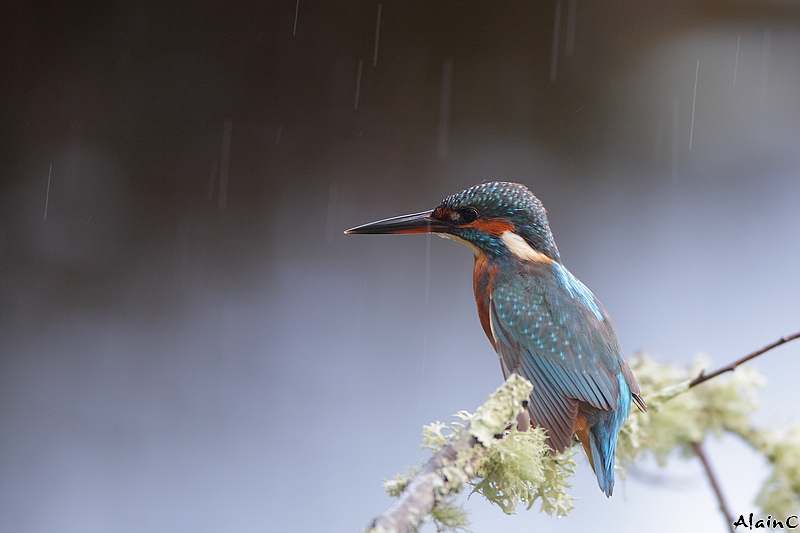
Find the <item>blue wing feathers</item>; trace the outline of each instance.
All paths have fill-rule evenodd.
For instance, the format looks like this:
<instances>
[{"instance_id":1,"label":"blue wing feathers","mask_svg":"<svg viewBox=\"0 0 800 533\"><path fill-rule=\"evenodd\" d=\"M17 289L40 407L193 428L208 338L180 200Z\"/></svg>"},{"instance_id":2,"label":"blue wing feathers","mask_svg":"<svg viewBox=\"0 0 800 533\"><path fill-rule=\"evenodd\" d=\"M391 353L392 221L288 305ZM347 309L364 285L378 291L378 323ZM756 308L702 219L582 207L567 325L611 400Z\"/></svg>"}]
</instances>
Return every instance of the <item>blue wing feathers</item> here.
<instances>
[{"instance_id":1,"label":"blue wing feathers","mask_svg":"<svg viewBox=\"0 0 800 533\"><path fill-rule=\"evenodd\" d=\"M572 436L577 410L578 402L557 393L545 377L532 366L534 363L531 357L522 358L522 366L518 372L530 379L534 387L529 406L529 413L533 422L547 429L552 447L558 451L562 451L571 444Z\"/></svg>"},{"instance_id":2,"label":"blue wing feathers","mask_svg":"<svg viewBox=\"0 0 800 533\"><path fill-rule=\"evenodd\" d=\"M595 315L598 320L603 321L605 318L605 312L600 304L588 288L568 271L564 266L559 263L554 263L553 267L563 286L573 298L579 298L586 307Z\"/></svg>"},{"instance_id":3,"label":"blue wing feathers","mask_svg":"<svg viewBox=\"0 0 800 533\"><path fill-rule=\"evenodd\" d=\"M589 449L600 487L609 496L614 489L614 455L619 431L629 414L632 396L638 399L638 386L625 362L612 324L602 306L588 289L558 262L549 265L527 264L511 270L498 272L490 299L489 318L496 348L508 371L521 374L533 383L534 387L529 404L529 412L532 422L547 429L552 449L560 452L571 444L579 408L589 423Z\"/></svg>"}]
</instances>

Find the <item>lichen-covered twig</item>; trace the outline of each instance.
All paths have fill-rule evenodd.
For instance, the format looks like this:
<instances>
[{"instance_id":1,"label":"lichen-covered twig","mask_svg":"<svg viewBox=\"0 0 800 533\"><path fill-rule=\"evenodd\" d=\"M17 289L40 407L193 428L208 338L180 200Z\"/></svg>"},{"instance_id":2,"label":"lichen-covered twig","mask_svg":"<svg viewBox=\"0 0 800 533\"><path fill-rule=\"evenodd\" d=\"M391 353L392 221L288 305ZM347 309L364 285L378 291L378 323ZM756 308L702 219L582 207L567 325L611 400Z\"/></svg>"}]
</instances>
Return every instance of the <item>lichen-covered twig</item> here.
<instances>
[{"instance_id":1,"label":"lichen-covered twig","mask_svg":"<svg viewBox=\"0 0 800 533\"><path fill-rule=\"evenodd\" d=\"M709 374L702 373L689 383L689 388L696 386L719 375L733 370L740 365L752 359L761 355L766 352L791 341L800 338L800 331L791 335L782 337L774 342L739 359Z\"/></svg>"},{"instance_id":2,"label":"lichen-covered twig","mask_svg":"<svg viewBox=\"0 0 800 533\"><path fill-rule=\"evenodd\" d=\"M439 501L455 489L443 472L455 463L460 452L474 450L469 459L461 465L465 476L473 477L480 462L482 446L477 445L477 439L466 432L462 432L428 461L428 462L404 489L399 498L387 511L375 519L367 531L371 533L410 533L416 531L423 521L433 510Z\"/></svg>"},{"instance_id":3,"label":"lichen-covered twig","mask_svg":"<svg viewBox=\"0 0 800 533\"><path fill-rule=\"evenodd\" d=\"M416 530L437 505L450 495L461 491L478 473L487 448L495 437L503 433L508 423L514 420L522 412L524 405L532 390L531 383L513 373L488 399L462 429L454 434L450 439L407 484L397 500L385 513L374 519L367 531L371 533L410 533Z\"/></svg>"}]
</instances>

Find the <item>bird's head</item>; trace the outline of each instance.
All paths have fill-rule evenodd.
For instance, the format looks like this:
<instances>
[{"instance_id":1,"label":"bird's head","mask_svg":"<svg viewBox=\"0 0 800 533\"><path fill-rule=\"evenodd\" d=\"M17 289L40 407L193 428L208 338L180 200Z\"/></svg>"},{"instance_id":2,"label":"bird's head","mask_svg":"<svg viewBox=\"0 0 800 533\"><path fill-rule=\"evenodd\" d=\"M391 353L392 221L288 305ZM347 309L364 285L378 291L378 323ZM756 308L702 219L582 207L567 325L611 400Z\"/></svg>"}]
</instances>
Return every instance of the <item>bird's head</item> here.
<instances>
[{"instance_id":1,"label":"bird's head","mask_svg":"<svg viewBox=\"0 0 800 533\"><path fill-rule=\"evenodd\" d=\"M551 233L543 205L524 185L506 182L490 182L476 185L458 193L448 196L434 210L390 218L355 227L344 232L348 234L394 234L433 233L463 242L469 246L476 255L486 254L492 257L514 256L518 259L548 263L559 260L559 254Z\"/></svg>"}]
</instances>

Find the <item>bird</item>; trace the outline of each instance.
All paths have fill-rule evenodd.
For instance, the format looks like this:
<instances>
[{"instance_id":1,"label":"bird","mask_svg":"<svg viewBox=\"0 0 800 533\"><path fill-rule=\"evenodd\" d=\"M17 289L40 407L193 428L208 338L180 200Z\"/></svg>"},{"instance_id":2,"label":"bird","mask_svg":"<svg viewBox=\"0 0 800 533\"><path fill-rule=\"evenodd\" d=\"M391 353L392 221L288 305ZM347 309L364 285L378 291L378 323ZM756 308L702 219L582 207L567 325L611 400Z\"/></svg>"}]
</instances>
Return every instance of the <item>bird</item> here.
<instances>
[{"instance_id":1,"label":"bird","mask_svg":"<svg viewBox=\"0 0 800 533\"><path fill-rule=\"evenodd\" d=\"M485 182L446 197L432 210L384 219L347 229L345 234L436 234L465 244L474 254L473 286L480 323L498 356L504 378L515 372L534 385L525 412L531 424L546 429L550 449L558 454L572 445L574 435L580 440L603 493L609 498L613 493L615 456L619 432L629 415L632 401L643 412L648 411L638 384L624 357L616 331L606 310L592 292L563 265L542 203L525 185L508 182ZM517 428L526 429L521 416Z\"/></svg>"}]
</instances>

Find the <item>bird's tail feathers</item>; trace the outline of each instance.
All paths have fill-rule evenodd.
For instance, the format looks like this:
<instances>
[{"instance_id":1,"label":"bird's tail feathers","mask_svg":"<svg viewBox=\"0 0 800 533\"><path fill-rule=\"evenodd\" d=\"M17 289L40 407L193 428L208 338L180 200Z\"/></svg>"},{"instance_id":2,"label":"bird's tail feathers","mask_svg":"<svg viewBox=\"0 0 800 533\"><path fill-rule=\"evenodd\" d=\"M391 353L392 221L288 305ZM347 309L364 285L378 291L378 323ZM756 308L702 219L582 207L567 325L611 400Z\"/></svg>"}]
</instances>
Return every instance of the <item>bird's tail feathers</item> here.
<instances>
[{"instance_id":1,"label":"bird's tail feathers","mask_svg":"<svg viewBox=\"0 0 800 533\"><path fill-rule=\"evenodd\" d=\"M586 409L581 410L576 418L575 431L581 442L586 452L596 476L601 489L608 497L612 496L615 479L615 455L619 432L629 414L633 395L623 376L619 375L620 394L616 410Z\"/></svg>"},{"instance_id":2,"label":"bird's tail feathers","mask_svg":"<svg viewBox=\"0 0 800 533\"><path fill-rule=\"evenodd\" d=\"M596 425L590 428L589 435L589 446L590 450L587 451L600 488L608 497L612 496L615 480L615 464L616 434L610 436L603 426Z\"/></svg>"}]
</instances>

